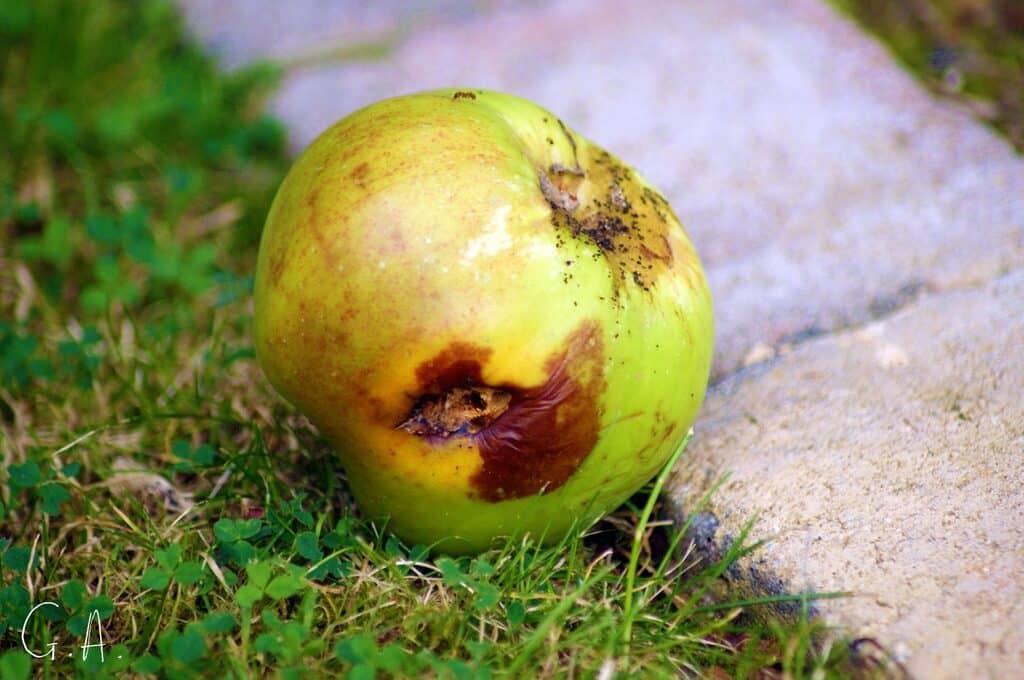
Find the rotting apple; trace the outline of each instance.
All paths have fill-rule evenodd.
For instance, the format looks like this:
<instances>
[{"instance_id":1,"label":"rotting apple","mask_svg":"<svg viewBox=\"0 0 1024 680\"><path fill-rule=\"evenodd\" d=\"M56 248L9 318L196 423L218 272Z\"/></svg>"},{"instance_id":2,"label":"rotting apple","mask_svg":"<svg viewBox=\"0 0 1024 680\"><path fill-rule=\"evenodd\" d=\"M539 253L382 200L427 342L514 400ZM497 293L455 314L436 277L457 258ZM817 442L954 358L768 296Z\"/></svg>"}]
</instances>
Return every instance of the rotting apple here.
<instances>
[{"instance_id":1,"label":"rotting apple","mask_svg":"<svg viewBox=\"0 0 1024 680\"><path fill-rule=\"evenodd\" d=\"M340 454L358 505L370 516L388 516L390 530L410 542L432 544L447 552L478 552L498 536L531 534L549 542L559 538L577 521L586 524L625 500L657 472L684 438L701 404L709 376L713 339L711 298L697 254L664 197L637 172L578 134L547 110L518 97L491 91L447 89L388 99L359 110L330 127L301 154L278 191L262 234L255 284L255 348L270 383L326 436Z\"/></svg>"}]
</instances>

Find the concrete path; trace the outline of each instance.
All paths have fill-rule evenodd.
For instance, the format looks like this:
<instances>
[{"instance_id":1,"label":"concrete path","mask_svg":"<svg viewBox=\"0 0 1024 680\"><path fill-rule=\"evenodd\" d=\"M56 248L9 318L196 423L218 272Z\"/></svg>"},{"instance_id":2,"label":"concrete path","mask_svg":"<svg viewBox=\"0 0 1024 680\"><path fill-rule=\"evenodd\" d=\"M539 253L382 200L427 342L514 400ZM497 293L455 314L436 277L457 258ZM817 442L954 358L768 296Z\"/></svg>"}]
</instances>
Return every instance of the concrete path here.
<instances>
[{"instance_id":1,"label":"concrete path","mask_svg":"<svg viewBox=\"0 0 1024 680\"><path fill-rule=\"evenodd\" d=\"M882 641L922 677L1007 676L1024 665L1024 311L1024 160L965 113L935 101L896 66L882 48L816 0L718 0L624 3L608 0L354 3L319 0L183 0L194 31L230 65L268 56L297 63L273 104L299 149L337 118L376 99L435 87L461 85L507 90L534 99L637 167L665 191L703 256L715 295L718 338L715 379L690 455L676 473L675 496L686 511L724 470L733 476L713 499L705 546L714 552L757 512L756 536L773 539L735 578L751 589L852 590L856 596L819 606L826 619Z\"/></svg>"}]
</instances>

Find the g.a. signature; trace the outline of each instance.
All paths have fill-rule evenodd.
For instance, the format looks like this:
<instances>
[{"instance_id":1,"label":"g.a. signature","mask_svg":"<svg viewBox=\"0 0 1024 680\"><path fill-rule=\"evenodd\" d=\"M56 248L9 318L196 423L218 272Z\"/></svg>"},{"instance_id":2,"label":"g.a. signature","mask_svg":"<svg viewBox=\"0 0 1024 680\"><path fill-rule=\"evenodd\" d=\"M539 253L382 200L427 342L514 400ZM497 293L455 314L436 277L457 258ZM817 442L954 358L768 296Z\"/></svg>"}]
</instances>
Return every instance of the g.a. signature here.
<instances>
[{"instance_id":1,"label":"g.a. signature","mask_svg":"<svg viewBox=\"0 0 1024 680\"><path fill-rule=\"evenodd\" d=\"M82 653L82 660L86 661L91 649L98 648L101 662L105 660L103 633L99 610L92 610L88 616L83 642L80 646ZM56 657L57 642L52 642L47 646L47 651L40 653L32 650L26 638L26 632L33 615L43 607L54 607L61 608L60 604L50 601L44 601L32 607L25 619L21 631L21 642L25 651L34 658L44 658L48 657L53 661ZM97 641L93 642L92 632L95 627Z\"/></svg>"}]
</instances>

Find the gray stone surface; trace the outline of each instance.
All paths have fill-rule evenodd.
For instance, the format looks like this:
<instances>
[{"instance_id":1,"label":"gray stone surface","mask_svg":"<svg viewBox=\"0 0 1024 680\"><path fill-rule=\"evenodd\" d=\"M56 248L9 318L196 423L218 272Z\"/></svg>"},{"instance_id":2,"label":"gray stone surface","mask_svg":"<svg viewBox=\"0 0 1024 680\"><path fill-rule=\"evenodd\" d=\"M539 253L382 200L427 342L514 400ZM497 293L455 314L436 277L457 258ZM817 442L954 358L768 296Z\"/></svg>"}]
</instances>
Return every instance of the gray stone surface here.
<instances>
[{"instance_id":1,"label":"gray stone surface","mask_svg":"<svg viewBox=\"0 0 1024 680\"><path fill-rule=\"evenodd\" d=\"M742 585L764 590L758 570L782 579L792 591L852 591L852 597L819 602L820 610L862 635L878 637L920 677L1013 677L1024 665L1024 269L982 287L932 296L894 315L853 330L806 342L788 355L728 377L709 396L688 459L676 469L672 485L685 507L727 471L732 474L711 500L707 510L719 520L712 551L759 512L755 535L772 539L736 576Z\"/></svg>"},{"instance_id":2,"label":"gray stone surface","mask_svg":"<svg viewBox=\"0 0 1024 680\"><path fill-rule=\"evenodd\" d=\"M178 3L186 10L191 26L207 45L217 51L224 67L231 68L259 59L272 59L286 62L321 57L328 59L339 54L343 57L355 46L390 48L413 32L441 23L471 20L478 15L515 2L508 0L357 0L291 0L284 2L269 0L183 0ZM298 130L298 136L308 142L317 130ZM362 50L361 54L373 54L374 50Z\"/></svg>"},{"instance_id":3,"label":"gray stone surface","mask_svg":"<svg viewBox=\"0 0 1024 680\"><path fill-rule=\"evenodd\" d=\"M678 470L676 494L685 508L721 470L733 470L732 481L715 500L720 539L756 511L763 517L755 533L774 537L754 567L797 588L854 590L857 596L821 608L830 620L879 636L924 676L1004 675L1022 663L1021 549L1024 447L1021 437L1024 349L1020 268L1024 265L1024 161L964 112L932 99L892 62L883 49L816 0L708 0L623 3L608 0L338 3L321 0L183 0L192 27L230 65L266 55L296 62L273 104L299 149L337 118L376 99L441 86L466 85L512 91L546 105L584 134L628 160L665 191L703 256L717 305L716 379L688 463ZM368 45L390 49L382 58L359 62Z\"/></svg>"}]
</instances>

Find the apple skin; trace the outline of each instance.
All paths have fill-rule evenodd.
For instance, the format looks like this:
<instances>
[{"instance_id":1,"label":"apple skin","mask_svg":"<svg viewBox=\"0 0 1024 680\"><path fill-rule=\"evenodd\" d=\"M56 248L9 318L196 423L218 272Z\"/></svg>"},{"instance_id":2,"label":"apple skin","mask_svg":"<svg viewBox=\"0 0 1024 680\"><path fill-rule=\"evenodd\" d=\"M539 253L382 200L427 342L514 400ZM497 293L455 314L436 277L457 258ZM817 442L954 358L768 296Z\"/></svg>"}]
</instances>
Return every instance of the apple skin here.
<instances>
[{"instance_id":1,"label":"apple skin","mask_svg":"<svg viewBox=\"0 0 1024 680\"><path fill-rule=\"evenodd\" d=\"M695 249L664 198L638 173L573 131L550 112L524 99L492 91L448 89L388 99L359 110L330 127L301 154L278 191L262 235L255 282L255 350L268 380L337 448L359 507L370 517L389 517L387 527L401 538L452 553L480 552L496 537L531 535L548 543L558 540L578 521L582 527L623 502L657 472L685 437L704 397L712 357L713 319L709 289ZM449 412L445 394L463 403L454 416L467 426L458 431L424 415L432 408Z\"/></svg>"}]
</instances>

